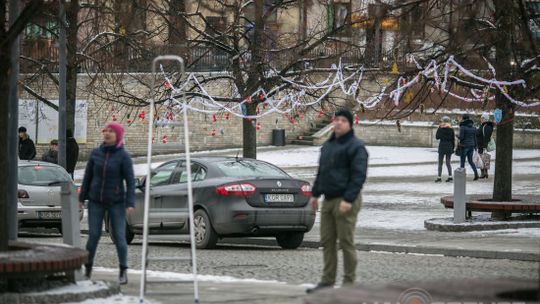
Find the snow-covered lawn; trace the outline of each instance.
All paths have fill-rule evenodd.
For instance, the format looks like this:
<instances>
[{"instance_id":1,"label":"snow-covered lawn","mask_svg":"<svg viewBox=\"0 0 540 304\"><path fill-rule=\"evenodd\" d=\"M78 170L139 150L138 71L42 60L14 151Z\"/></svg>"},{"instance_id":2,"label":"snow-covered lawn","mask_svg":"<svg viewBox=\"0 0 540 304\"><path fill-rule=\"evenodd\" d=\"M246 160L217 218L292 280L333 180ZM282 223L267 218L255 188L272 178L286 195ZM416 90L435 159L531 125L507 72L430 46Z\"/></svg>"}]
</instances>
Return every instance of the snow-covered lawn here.
<instances>
[{"instance_id":1,"label":"snow-covered lawn","mask_svg":"<svg viewBox=\"0 0 540 304\"><path fill-rule=\"evenodd\" d=\"M423 175L434 170L432 165L416 166L413 172L409 166L396 169L395 165L437 163L437 148L405 147L373 146L368 146L367 149L369 154L370 176L388 176ZM262 151L258 153L258 159L263 160L284 168L312 167L316 167L318 163L320 152L320 147L314 146L303 147L297 146L293 146L274 150ZM530 150L518 149L514 151L514 159L518 160L526 158L540 158L540 150ZM145 174L148 165L144 164L135 164L134 168L136 176L141 176ZM521 165L521 167L527 167L525 174L531 173L540 173L540 164L534 165ZM228 149L229 150L215 151L212 152L213 155L236 156L236 150ZM84 169L75 170L75 180L83 180ZM161 161L152 163L152 169L160 165L165 161ZM386 165L392 166L392 169L378 168ZM194 152L194 156L210 152ZM453 156L454 163L460 159L457 156ZM495 153L492 153L492 163L495 158ZM180 155L175 155L170 158L180 157Z\"/></svg>"}]
</instances>

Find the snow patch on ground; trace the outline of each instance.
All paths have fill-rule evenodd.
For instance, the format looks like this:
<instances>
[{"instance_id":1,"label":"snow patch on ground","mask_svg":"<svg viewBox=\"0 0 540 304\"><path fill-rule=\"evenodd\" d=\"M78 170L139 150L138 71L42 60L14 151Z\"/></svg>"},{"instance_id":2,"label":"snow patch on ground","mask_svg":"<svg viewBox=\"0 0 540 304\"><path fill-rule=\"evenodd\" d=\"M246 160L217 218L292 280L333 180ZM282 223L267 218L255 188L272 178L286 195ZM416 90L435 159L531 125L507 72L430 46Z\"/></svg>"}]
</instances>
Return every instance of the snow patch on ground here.
<instances>
[{"instance_id":1,"label":"snow patch on ground","mask_svg":"<svg viewBox=\"0 0 540 304\"><path fill-rule=\"evenodd\" d=\"M107 289L108 287L107 283L99 281L95 282L87 280L85 281L79 281L74 284L72 284L56 288L41 292L36 292L28 293L28 295L36 296L43 295L51 295L68 294L72 294L84 292L88 293L89 292L94 292Z\"/></svg>"},{"instance_id":2,"label":"snow patch on ground","mask_svg":"<svg viewBox=\"0 0 540 304\"><path fill-rule=\"evenodd\" d=\"M225 283L249 283L272 284L286 284L285 282L281 282L273 280L242 279L228 276L224 276L204 275L199 274L197 277L198 281L204 282ZM193 274L171 272L155 271L147 270L147 277L157 278L162 279L174 280L193 281ZM93 271L102 272L106 272L115 273L119 270L116 269L100 267L95 267ZM139 275L143 272L140 270L133 270L129 269L129 274L134 274Z\"/></svg>"},{"instance_id":3,"label":"snow patch on ground","mask_svg":"<svg viewBox=\"0 0 540 304\"><path fill-rule=\"evenodd\" d=\"M89 299L82 302L78 302L78 304L102 304L106 303L117 304L140 304L140 300L138 297L132 296L126 296L119 294L121 295L117 295L106 298L103 298ZM162 302L150 301L146 298L144 301L145 304L159 304Z\"/></svg>"}]
</instances>

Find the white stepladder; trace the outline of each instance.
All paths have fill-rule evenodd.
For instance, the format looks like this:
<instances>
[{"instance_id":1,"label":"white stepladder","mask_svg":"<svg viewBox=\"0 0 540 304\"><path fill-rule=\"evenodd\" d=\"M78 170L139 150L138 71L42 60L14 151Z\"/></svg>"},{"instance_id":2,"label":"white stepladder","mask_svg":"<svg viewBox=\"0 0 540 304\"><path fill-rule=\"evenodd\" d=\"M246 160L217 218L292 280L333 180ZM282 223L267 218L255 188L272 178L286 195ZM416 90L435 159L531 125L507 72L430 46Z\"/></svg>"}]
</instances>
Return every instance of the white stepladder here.
<instances>
[{"instance_id":1,"label":"white stepladder","mask_svg":"<svg viewBox=\"0 0 540 304\"><path fill-rule=\"evenodd\" d=\"M191 257L187 258L183 257L148 257L148 238L149 230L148 226L150 207L150 191L152 148L153 122L155 101L154 94L156 67L157 62L167 60L174 61L178 61L181 69L179 77L184 76L184 62L181 57L173 55L157 56L153 61L152 66L152 83L151 92L152 96L150 105L149 116L148 140L147 161L147 175L145 184L144 217L142 259L141 265L142 269L140 287L140 304L144 303L144 295L165 295L186 294L178 292L152 292L146 290L146 286L152 284L164 284L193 283L194 293L194 303L198 304L199 300L197 270L196 245L194 234L194 221L191 169L188 122L185 94L182 94L183 112L183 119L185 147L185 152L187 176L189 219ZM191 261L193 280L188 281L184 280L147 280L147 267L150 261Z\"/></svg>"}]
</instances>

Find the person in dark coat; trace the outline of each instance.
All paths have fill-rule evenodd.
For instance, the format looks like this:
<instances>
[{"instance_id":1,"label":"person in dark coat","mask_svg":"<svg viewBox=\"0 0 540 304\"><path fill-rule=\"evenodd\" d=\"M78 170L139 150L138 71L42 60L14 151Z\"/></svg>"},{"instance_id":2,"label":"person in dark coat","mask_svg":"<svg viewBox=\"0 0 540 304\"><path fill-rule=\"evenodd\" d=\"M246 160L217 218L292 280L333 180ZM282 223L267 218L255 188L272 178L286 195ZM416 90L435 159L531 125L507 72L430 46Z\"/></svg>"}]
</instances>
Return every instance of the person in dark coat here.
<instances>
[{"instance_id":1,"label":"person in dark coat","mask_svg":"<svg viewBox=\"0 0 540 304\"><path fill-rule=\"evenodd\" d=\"M442 175L443 160L446 159L446 166L448 170L448 176L446 182L452 182L453 180L452 174L451 159L455 146L455 136L453 128L451 124L451 120L447 115L441 118L441 123L438 128L436 134L436 139L440 140L438 148L438 178L434 181L438 183L442 182L441 174Z\"/></svg>"},{"instance_id":2,"label":"person in dark coat","mask_svg":"<svg viewBox=\"0 0 540 304\"><path fill-rule=\"evenodd\" d=\"M103 144L92 151L87 164L80 193L79 200L82 208L85 201L89 200L88 211L89 234L86 249L89 253L88 262L85 266L85 274L87 278L91 277L92 268L97 247L101 234L104 217L107 212L111 221L112 232L119 260L119 284L127 284L127 256L128 252L126 238L126 216L133 212L135 205L135 182L132 159L123 146L123 137L124 131L123 126L115 122L110 122L103 131Z\"/></svg>"},{"instance_id":3,"label":"person in dark coat","mask_svg":"<svg viewBox=\"0 0 540 304\"><path fill-rule=\"evenodd\" d=\"M464 169L465 161L466 157L475 175L474 179L475 181L479 179L478 173L477 169L473 160L473 155L477 145L476 136L476 129L473 122L470 118L468 114L462 116L462 120L460 123L460 130L459 137L460 143L463 147L461 156L460 161L460 167Z\"/></svg>"},{"instance_id":4,"label":"person in dark coat","mask_svg":"<svg viewBox=\"0 0 540 304\"><path fill-rule=\"evenodd\" d=\"M46 162L55 163L53 164L58 164L58 140L51 140L49 148L49 150L42 155L42 160Z\"/></svg>"},{"instance_id":5,"label":"person in dark coat","mask_svg":"<svg viewBox=\"0 0 540 304\"><path fill-rule=\"evenodd\" d=\"M481 155L488 152L484 150L487 149L487 146L491 139L493 132L494 128L494 124L490 121L490 117L489 113L483 113L480 119L482 125L478 129L476 133L477 144L478 152ZM481 174L480 178L488 178L489 165L489 161L486 161L484 168L481 168ZM488 160L489 156L486 158L482 158Z\"/></svg>"},{"instance_id":6,"label":"person in dark coat","mask_svg":"<svg viewBox=\"0 0 540 304\"><path fill-rule=\"evenodd\" d=\"M336 278L338 254L337 247L337 240L343 253L344 275L343 284L353 284L355 280L357 263L356 250L354 243L354 235L357 216L362 204L361 191L367 175L368 153L362 141L356 137L352 128L353 124L353 115L349 110L343 109L335 113L334 126L334 131L330 139L325 142L321 150L319 167L313 187L310 202L314 210L318 209L318 197L324 194L324 200L321 209L321 241L323 248L323 257L324 265L322 279L315 287L307 290L308 294L322 288L328 288L334 286Z\"/></svg>"},{"instance_id":7,"label":"person in dark coat","mask_svg":"<svg viewBox=\"0 0 540 304\"><path fill-rule=\"evenodd\" d=\"M36 149L34 143L29 137L27 130L25 127L21 126L18 130L19 136L19 147L18 145L19 159L22 160L31 160L35 158L36 154Z\"/></svg>"},{"instance_id":8,"label":"person in dark coat","mask_svg":"<svg viewBox=\"0 0 540 304\"><path fill-rule=\"evenodd\" d=\"M79 152L79 147L71 129L66 130L66 170L72 177L73 178L74 171L78 160Z\"/></svg>"}]
</instances>

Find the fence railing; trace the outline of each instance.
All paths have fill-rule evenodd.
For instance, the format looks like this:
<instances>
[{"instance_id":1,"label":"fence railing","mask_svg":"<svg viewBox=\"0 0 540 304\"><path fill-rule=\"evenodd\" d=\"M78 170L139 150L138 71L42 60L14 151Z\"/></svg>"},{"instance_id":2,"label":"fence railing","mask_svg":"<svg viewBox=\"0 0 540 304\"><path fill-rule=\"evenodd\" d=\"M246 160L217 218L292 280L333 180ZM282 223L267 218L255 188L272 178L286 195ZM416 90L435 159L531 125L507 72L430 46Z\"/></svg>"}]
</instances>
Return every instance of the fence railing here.
<instances>
[{"instance_id":1,"label":"fence railing","mask_svg":"<svg viewBox=\"0 0 540 304\"><path fill-rule=\"evenodd\" d=\"M220 49L202 46L176 45L136 45L124 43L118 41L108 45L91 47L84 50L84 54L79 54L79 71L92 73L103 72L146 72L150 71L151 61L158 55L170 54L182 56L186 61L187 70L193 72L207 72L230 71L233 63L231 55ZM297 50L279 51L264 51L263 64L279 69L290 66L295 69L310 67L329 67L333 64L337 64L341 58L342 64L353 65L364 65L370 67L381 67L387 63L383 60L389 56L380 53L376 58L364 49L339 47L332 45L318 47L303 55L299 55ZM21 44L21 55L23 59L21 63L21 73L31 73L43 67L52 72L58 72L58 49L53 40L40 39L42 40L24 40ZM241 65L256 64L251 62L251 53L245 52L240 61Z\"/></svg>"}]
</instances>

